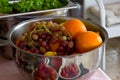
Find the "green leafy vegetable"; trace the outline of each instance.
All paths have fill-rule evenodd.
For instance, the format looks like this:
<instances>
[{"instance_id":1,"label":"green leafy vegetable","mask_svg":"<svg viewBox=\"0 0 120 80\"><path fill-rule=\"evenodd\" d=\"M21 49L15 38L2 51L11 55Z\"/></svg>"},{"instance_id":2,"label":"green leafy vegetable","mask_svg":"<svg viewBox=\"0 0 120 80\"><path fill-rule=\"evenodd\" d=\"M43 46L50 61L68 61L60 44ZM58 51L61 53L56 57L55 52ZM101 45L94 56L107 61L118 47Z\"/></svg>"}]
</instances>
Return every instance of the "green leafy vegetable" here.
<instances>
[{"instance_id":1,"label":"green leafy vegetable","mask_svg":"<svg viewBox=\"0 0 120 80\"><path fill-rule=\"evenodd\" d=\"M20 0L19 2L9 3L9 0L0 0L0 13L10 13L8 14L13 13L21 13L33 11L42 10L53 9L62 7L66 5L67 5L68 1L66 0Z\"/></svg>"},{"instance_id":2,"label":"green leafy vegetable","mask_svg":"<svg viewBox=\"0 0 120 80\"><path fill-rule=\"evenodd\" d=\"M10 0L0 0L0 13L11 13L12 12L12 8L8 2Z\"/></svg>"}]
</instances>

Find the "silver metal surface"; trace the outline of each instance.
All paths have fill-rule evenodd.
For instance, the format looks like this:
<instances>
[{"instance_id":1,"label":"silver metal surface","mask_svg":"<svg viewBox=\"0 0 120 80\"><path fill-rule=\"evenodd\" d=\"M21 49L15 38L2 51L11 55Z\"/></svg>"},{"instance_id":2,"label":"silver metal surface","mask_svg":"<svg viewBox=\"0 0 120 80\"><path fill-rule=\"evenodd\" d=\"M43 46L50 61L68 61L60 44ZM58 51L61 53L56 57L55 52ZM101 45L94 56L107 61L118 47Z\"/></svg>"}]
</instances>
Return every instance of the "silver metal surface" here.
<instances>
[{"instance_id":1,"label":"silver metal surface","mask_svg":"<svg viewBox=\"0 0 120 80\"><path fill-rule=\"evenodd\" d=\"M9 41L7 40L0 39L0 46L4 46L9 44Z\"/></svg>"},{"instance_id":2,"label":"silver metal surface","mask_svg":"<svg viewBox=\"0 0 120 80\"><path fill-rule=\"evenodd\" d=\"M67 3L69 4L63 7L54 9L44 10L36 11L23 13L11 14L5 14L7 15L3 14L0 14L0 19L3 18L13 17L16 16L29 15L40 13L44 14L48 12L52 12L56 11L54 12L59 11L71 9L77 8L77 5L70 1Z\"/></svg>"},{"instance_id":3,"label":"silver metal surface","mask_svg":"<svg viewBox=\"0 0 120 80\"><path fill-rule=\"evenodd\" d=\"M81 64L82 63L84 67L88 69L89 70L90 70L94 69L98 67L101 60L101 56L98 55L102 55L103 52L102 49L103 44L104 44L106 43L108 36L107 32L106 31L103 27L95 25L87 21L80 19L83 21L87 28L87 30L96 31L94 32L99 32L99 33L103 39L103 43L102 45L101 45L93 50L83 53L82 53L78 55L75 56L78 56L79 63L77 64ZM57 20L58 22L60 21L64 21L69 19L72 17L68 17L62 16L64 17L60 16L55 16L57 17L53 16L55 17L41 18L39 19L35 18L37 19L33 19L27 20L22 22L17 25L12 29L11 30L9 33L9 40L12 45L17 49L18 53L21 53L23 55L27 55L26 57L30 56L32 57L34 56L35 58L34 59L40 58L40 57L44 55L40 55L27 52L21 49L15 45L16 40L25 32L27 31L30 24L37 21L46 20ZM68 58L69 60L70 56L53 56L53 58L58 58L56 57L64 58ZM49 58L48 56L47 58Z\"/></svg>"},{"instance_id":4,"label":"silver metal surface","mask_svg":"<svg viewBox=\"0 0 120 80\"><path fill-rule=\"evenodd\" d=\"M16 42L19 38L24 33L28 30L30 25L35 22L45 20L43 21L48 20L53 20L53 21L61 23L66 21L67 20L72 18L73 17L57 16L52 17L54 16L51 17L39 18L27 20L20 23L13 27L14 28L10 30L9 35L9 40L12 45L16 48L16 62L21 66L27 70L32 71L34 71L38 66L35 65L38 64L36 65L40 64L43 61L45 61L46 65L48 65L54 67L55 67L56 70L59 75L59 77L64 78L62 77L61 77L59 73L61 72L61 67L74 63L78 65L76 66L80 68L79 73L77 77L81 77L80 76L85 74L84 70L88 70L86 71L97 69L99 66L100 65L103 51L103 46L106 42L108 38L108 36L107 32L103 27L95 25L87 21L80 19L85 25L88 31L90 31L99 32L99 33L101 36L103 40L103 43L101 45L94 49L87 52L82 53L75 55L58 56L52 56L50 57L38 54L31 53L23 50L19 48L19 47L15 45ZM19 60L19 59L23 61L22 62L20 61ZM57 66L58 64L59 62L59 66ZM76 78L75 76L74 78Z\"/></svg>"}]
</instances>

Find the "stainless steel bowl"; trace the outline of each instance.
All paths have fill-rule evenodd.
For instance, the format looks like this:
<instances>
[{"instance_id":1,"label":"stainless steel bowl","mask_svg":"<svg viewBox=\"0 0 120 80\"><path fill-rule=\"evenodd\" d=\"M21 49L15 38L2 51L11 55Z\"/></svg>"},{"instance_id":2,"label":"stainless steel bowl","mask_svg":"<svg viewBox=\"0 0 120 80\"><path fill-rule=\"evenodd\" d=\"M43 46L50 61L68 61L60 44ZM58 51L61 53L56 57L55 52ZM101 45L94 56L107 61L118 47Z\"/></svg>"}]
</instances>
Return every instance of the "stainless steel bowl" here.
<instances>
[{"instance_id":1,"label":"stainless steel bowl","mask_svg":"<svg viewBox=\"0 0 120 80\"><path fill-rule=\"evenodd\" d=\"M34 70L42 61L45 61L46 65L48 65L54 67L58 73L59 75L61 68L62 67L66 65L68 65L72 63L76 63L77 65L80 69L80 73L79 77L80 76L89 71L89 70L96 69L98 66L99 68L100 60L101 62L101 58L103 51L103 46L106 42L108 38L108 35L106 31L103 27L96 25L93 24L85 20L79 19L82 20L85 25L86 25L87 29L87 30L96 31L94 32L99 32L101 37L102 37L103 41L103 43L98 47L92 50L78 55L70 56L71 55L67 56L60 56L48 57L41 55L32 54L25 51L21 49L15 45L16 40L25 32L26 32L26 31L31 23L38 21L45 20L53 20L60 23L72 18L73 17L58 16L60 17L49 17L37 19L32 19L24 21L18 24L11 29L9 33L9 40L12 45L16 48L16 60L19 65L22 66L25 70L30 71Z\"/></svg>"}]
</instances>

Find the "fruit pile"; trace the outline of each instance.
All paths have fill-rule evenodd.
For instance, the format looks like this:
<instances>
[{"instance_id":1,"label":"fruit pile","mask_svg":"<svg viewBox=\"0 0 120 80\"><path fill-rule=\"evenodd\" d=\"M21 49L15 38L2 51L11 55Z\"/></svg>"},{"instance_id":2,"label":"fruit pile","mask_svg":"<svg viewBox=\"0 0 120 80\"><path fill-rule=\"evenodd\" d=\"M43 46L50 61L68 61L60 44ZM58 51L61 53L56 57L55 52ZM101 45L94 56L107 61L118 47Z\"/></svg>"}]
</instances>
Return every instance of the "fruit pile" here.
<instances>
[{"instance_id":1,"label":"fruit pile","mask_svg":"<svg viewBox=\"0 0 120 80\"><path fill-rule=\"evenodd\" d=\"M31 53L43 55L48 56L58 56L71 55L75 53L81 53L86 52L95 48L102 44L102 39L100 35L96 32L91 31L87 31L87 29L83 22L78 19L71 19L61 23L57 23L53 21L50 20L46 21L41 21L32 23L29 27L29 30L22 35L16 42L16 46Z\"/></svg>"},{"instance_id":2,"label":"fruit pile","mask_svg":"<svg viewBox=\"0 0 120 80\"><path fill-rule=\"evenodd\" d=\"M33 74L34 78L34 80L56 80L57 78L57 73L54 68L51 67L46 65L45 63L41 63L38 67L34 72Z\"/></svg>"},{"instance_id":3,"label":"fruit pile","mask_svg":"<svg viewBox=\"0 0 120 80\"><path fill-rule=\"evenodd\" d=\"M89 51L101 45L103 41L101 36L100 36L98 32L90 31L88 31L86 27L83 23L83 22L78 19L72 19L67 21L66 21L64 25L65 27L75 40L75 45L76 43L75 48L76 48L78 53L81 53Z\"/></svg>"},{"instance_id":4,"label":"fruit pile","mask_svg":"<svg viewBox=\"0 0 120 80\"><path fill-rule=\"evenodd\" d=\"M72 78L78 75L79 71L76 64L72 63L73 64L67 65L62 68L60 73L63 78Z\"/></svg>"},{"instance_id":5,"label":"fruit pile","mask_svg":"<svg viewBox=\"0 0 120 80\"><path fill-rule=\"evenodd\" d=\"M35 54L39 54L47 56L65 55L67 55L71 54L72 51L73 53L74 47L74 42L70 34L69 33L62 24L59 24L52 21L39 21L41 22L36 22L31 25L28 32L26 32L16 41L16 45L22 49Z\"/></svg>"}]
</instances>

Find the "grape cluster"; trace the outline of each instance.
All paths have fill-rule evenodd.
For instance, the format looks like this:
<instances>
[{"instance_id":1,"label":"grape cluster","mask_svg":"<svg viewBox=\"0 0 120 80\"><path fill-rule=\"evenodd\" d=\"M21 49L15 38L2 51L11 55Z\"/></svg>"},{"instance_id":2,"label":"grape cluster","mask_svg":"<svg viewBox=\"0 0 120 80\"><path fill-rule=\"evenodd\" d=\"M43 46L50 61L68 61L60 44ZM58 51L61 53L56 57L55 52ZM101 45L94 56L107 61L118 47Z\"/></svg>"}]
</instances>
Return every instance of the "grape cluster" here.
<instances>
[{"instance_id":1,"label":"grape cluster","mask_svg":"<svg viewBox=\"0 0 120 80\"><path fill-rule=\"evenodd\" d=\"M41 63L35 71L34 74L34 80L56 80L57 78L57 73L54 68L51 67L46 65L45 63Z\"/></svg>"},{"instance_id":2,"label":"grape cluster","mask_svg":"<svg viewBox=\"0 0 120 80\"><path fill-rule=\"evenodd\" d=\"M16 41L16 45L22 49L32 53L37 54L43 55L47 52L50 51L58 53L56 54L57 56L68 55L72 54L75 50L75 43L68 31L67 31L63 25L65 23L61 23L59 24L50 20L48 21L41 21L32 23L29 27L29 28L28 32L26 32Z\"/></svg>"},{"instance_id":3,"label":"grape cluster","mask_svg":"<svg viewBox=\"0 0 120 80\"><path fill-rule=\"evenodd\" d=\"M76 64L72 63L74 64L67 65L62 68L60 73L62 77L67 78L71 78L77 76L79 72Z\"/></svg>"}]
</instances>

